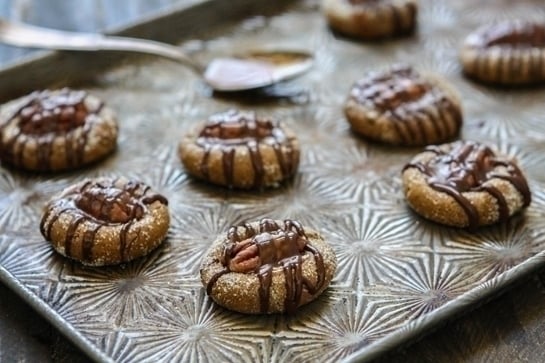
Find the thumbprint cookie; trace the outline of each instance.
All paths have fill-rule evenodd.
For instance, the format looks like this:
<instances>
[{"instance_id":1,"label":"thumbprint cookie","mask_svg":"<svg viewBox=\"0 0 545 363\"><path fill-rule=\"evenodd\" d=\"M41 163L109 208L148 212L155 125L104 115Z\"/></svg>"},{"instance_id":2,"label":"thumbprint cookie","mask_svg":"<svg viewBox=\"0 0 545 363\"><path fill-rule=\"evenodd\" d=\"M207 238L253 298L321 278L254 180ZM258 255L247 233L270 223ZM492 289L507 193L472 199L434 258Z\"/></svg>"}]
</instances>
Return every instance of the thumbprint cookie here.
<instances>
[{"instance_id":1,"label":"thumbprint cookie","mask_svg":"<svg viewBox=\"0 0 545 363\"><path fill-rule=\"evenodd\" d=\"M213 244L202 262L200 272L202 281L208 293L215 302L231 310L249 314L282 313L292 313L299 307L315 299L328 287L336 269L336 257L332 249L318 232L303 226L298 222L293 220L280 221L269 219L232 226L225 235L220 236Z\"/></svg>"},{"instance_id":2,"label":"thumbprint cookie","mask_svg":"<svg viewBox=\"0 0 545 363\"><path fill-rule=\"evenodd\" d=\"M60 90L47 90L33 93L13 102L17 105L9 112L3 112L0 121L0 160L4 163L23 169L33 171L58 171L76 168L99 160L113 152L116 146L118 131L117 121L114 112L96 97L84 91L74 90L65 88Z\"/></svg>"},{"instance_id":3,"label":"thumbprint cookie","mask_svg":"<svg viewBox=\"0 0 545 363\"><path fill-rule=\"evenodd\" d=\"M40 230L45 239L50 241L56 251L65 256L79 261L83 264L95 266L112 265L127 262L147 254L157 247L166 236L170 222L170 218L167 199L161 195L153 192L150 187L140 182L119 178L99 178L85 180L70 187L48 202L40 224Z\"/></svg>"},{"instance_id":4,"label":"thumbprint cookie","mask_svg":"<svg viewBox=\"0 0 545 363\"><path fill-rule=\"evenodd\" d=\"M219 185L243 189L259 188L277 186L283 181L294 176L298 168L300 152L298 140L294 132L280 122L266 117L258 117L255 113L232 110L227 112L213 115L209 118L208 122L185 135L179 144L179 156L188 173L200 179Z\"/></svg>"},{"instance_id":5,"label":"thumbprint cookie","mask_svg":"<svg viewBox=\"0 0 545 363\"><path fill-rule=\"evenodd\" d=\"M425 77L410 67L404 66L397 66L389 70L380 72L372 72L355 83L350 91L349 95L344 107L345 115L353 130L368 139L389 144L403 146L421 146L443 142L453 138L458 134L462 124L462 114L460 101L458 95L446 82L435 77Z\"/></svg>"},{"instance_id":6,"label":"thumbprint cookie","mask_svg":"<svg viewBox=\"0 0 545 363\"><path fill-rule=\"evenodd\" d=\"M461 50L460 58L465 74L471 78L487 83L505 85L517 85L541 83L545 82L545 24L519 20L520 21L512 20L482 27L467 37Z\"/></svg>"},{"instance_id":7,"label":"thumbprint cookie","mask_svg":"<svg viewBox=\"0 0 545 363\"><path fill-rule=\"evenodd\" d=\"M472 141L457 141L452 143L428 147L405 166L402 174L405 196L410 207L427 219L450 226L475 228L481 226L502 222L529 205L531 201L531 194L525 177L515 162L506 156L495 152L488 146Z\"/></svg>"},{"instance_id":8,"label":"thumbprint cookie","mask_svg":"<svg viewBox=\"0 0 545 363\"><path fill-rule=\"evenodd\" d=\"M322 8L326 18L331 28L342 34L367 40L380 39L390 37L408 35L414 32L417 21L417 4L416 0L323 0Z\"/></svg>"}]
</instances>

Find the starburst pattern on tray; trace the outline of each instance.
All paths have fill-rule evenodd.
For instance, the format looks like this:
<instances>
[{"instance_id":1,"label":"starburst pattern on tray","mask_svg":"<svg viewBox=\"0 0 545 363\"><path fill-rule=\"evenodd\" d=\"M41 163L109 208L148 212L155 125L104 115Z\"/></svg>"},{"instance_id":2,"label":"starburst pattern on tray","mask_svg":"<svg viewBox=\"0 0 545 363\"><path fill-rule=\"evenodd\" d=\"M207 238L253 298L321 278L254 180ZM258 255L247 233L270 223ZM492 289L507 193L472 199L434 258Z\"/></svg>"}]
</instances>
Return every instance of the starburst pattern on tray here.
<instances>
[{"instance_id":1,"label":"starburst pattern on tray","mask_svg":"<svg viewBox=\"0 0 545 363\"><path fill-rule=\"evenodd\" d=\"M517 19L542 20L545 16L545 9L543 9L543 3L539 0L516 1L506 0L479 0L469 3L451 3L455 8L462 7L461 12L461 16L469 22L473 23L477 26L503 20Z\"/></svg>"},{"instance_id":2,"label":"starburst pattern on tray","mask_svg":"<svg viewBox=\"0 0 545 363\"><path fill-rule=\"evenodd\" d=\"M216 204L210 204L200 207L189 208L183 213L172 215L172 225L170 231L170 241L173 252L177 257L180 269L190 274L198 274L201 259L212 243L218 236L226 234L230 226L237 224L243 221L240 213L223 201L222 203Z\"/></svg>"},{"instance_id":3,"label":"starburst pattern on tray","mask_svg":"<svg viewBox=\"0 0 545 363\"><path fill-rule=\"evenodd\" d=\"M529 186L532 193L532 201L529 207L525 212L525 215L532 221L539 221L536 223L540 228L544 228L545 214L545 182L538 182L530 181Z\"/></svg>"},{"instance_id":4,"label":"starburst pattern on tray","mask_svg":"<svg viewBox=\"0 0 545 363\"><path fill-rule=\"evenodd\" d=\"M463 131L464 138L480 140L489 140L492 142L499 140L506 140L523 142L527 139L532 139L543 142L545 132L545 128L539 116L539 112L534 105L529 105L521 109L513 107L513 105L496 100L481 99L476 102L469 102L465 103L468 116ZM489 109L495 109L494 117L490 117Z\"/></svg>"},{"instance_id":5,"label":"starburst pattern on tray","mask_svg":"<svg viewBox=\"0 0 545 363\"><path fill-rule=\"evenodd\" d=\"M174 147L158 147L152 153L151 158L157 161L151 165L149 164L150 156L142 157L139 162L142 169L133 170L127 173L128 176L136 180L140 180L153 188L156 192L165 196L169 202L169 208L173 209L186 204L190 204L190 198L198 196L188 190L187 185L189 182L189 178L185 172L178 158Z\"/></svg>"},{"instance_id":6,"label":"starburst pattern on tray","mask_svg":"<svg viewBox=\"0 0 545 363\"><path fill-rule=\"evenodd\" d=\"M536 180L544 182L545 178L542 172L542 168L545 163L545 146L543 142L534 143L530 142L526 144L517 145L509 141L502 140L496 143L497 149L505 155L515 159L525 175L531 180Z\"/></svg>"},{"instance_id":7,"label":"starburst pattern on tray","mask_svg":"<svg viewBox=\"0 0 545 363\"><path fill-rule=\"evenodd\" d=\"M233 194L229 201L240 210L245 219L260 219L264 217L279 219L295 219L310 226L319 226L323 216L332 215L353 209L358 196L350 186L342 182L333 182L307 174L300 173L295 176L295 180L282 186L277 189L264 192L260 197L261 203L255 203L255 196L250 193L239 193Z\"/></svg>"},{"instance_id":8,"label":"starburst pattern on tray","mask_svg":"<svg viewBox=\"0 0 545 363\"><path fill-rule=\"evenodd\" d=\"M448 261L437 255L430 254L428 258L420 259L416 261L407 263L401 272L396 270L387 276L383 276L384 282L369 287L366 293L370 300L378 304L389 311L394 316L411 320L430 312L470 290L479 280L467 270L463 270L459 266Z\"/></svg>"},{"instance_id":9,"label":"starburst pattern on tray","mask_svg":"<svg viewBox=\"0 0 545 363\"><path fill-rule=\"evenodd\" d=\"M134 356L137 361L178 361L183 362L198 361L223 362L228 361L251 362L266 361L267 355L267 341L273 326L274 318L266 316L245 316L218 308L205 294L202 289L179 292L174 301L157 306L147 317L130 326L126 331L138 347L138 351Z\"/></svg>"},{"instance_id":10,"label":"starburst pattern on tray","mask_svg":"<svg viewBox=\"0 0 545 363\"><path fill-rule=\"evenodd\" d=\"M19 236L15 235L0 238L0 264L8 269L17 278L28 287L35 291L45 281L57 281L63 268L64 258L57 254L48 242L43 239L37 231L37 235L27 236Z\"/></svg>"},{"instance_id":11,"label":"starburst pattern on tray","mask_svg":"<svg viewBox=\"0 0 545 363\"><path fill-rule=\"evenodd\" d=\"M545 235L542 227L537 229L527 224L524 215L517 215L506 223L482 229L475 233L464 233L454 239L445 241L445 249L441 251L445 258L459 265L465 270L471 271L472 275L484 280L490 279L506 271L519 264L543 249L545 242Z\"/></svg>"},{"instance_id":12,"label":"starburst pattern on tray","mask_svg":"<svg viewBox=\"0 0 545 363\"><path fill-rule=\"evenodd\" d=\"M306 170L326 180L330 180L333 182L343 183L348 187L352 188L353 194L357 194L359 189L365 185L381 179L386 179L397 174L399 174L405 162L403 159L405 157L406 151L398 149L394 149L379 145L369 144L355 136L352 138L346 139L339 145L337 138L337 145L328 148L321 148L316 152L313 164L307 166Z\"/></svg>"},{"instance_id":13,"label":"starburst pattern on tray","mask_svg":"<svg viewBox=\"0 0 545 363\"><path fill-rule=\"evenodd\" d=\"M374 181L364 186L361 194L360 201L361 206L377 213L382 213L389 220L398 222L404 224L407 232L411 234L413 240L417 240L424 244L428 245L432 248L445 238L457 232L455 229L445 228L444 226L428 221L414 213L407 204L402 189L402 183L400 175Z\"/></svg>"},{"instance_id":14,"label":"starburst pattern on tray","mask_svg":"<svg viewBox=\"0 0 545 363\"><path fill-rule=\"evenodd\" d=\"M316 302L302 309L292 317L286 317L275 337L278 341L274 348L272 360L280 362L297 361L313 362L311 361L334 362L339 361L383 336L399 325L400 321L394 317L384 313L378 305L370 304L366 298L354 294L350 294L342 297L329 296L328 301L324 303Z\"/></svg>"},{"instance_id":15,"label":"starburst pattern on tray","mask_svg":"<svg viewBox=\"0 0 545 363\"><path fill-rule=\"evenodd\" d=\"M436 1L425 1L419 8L420 16L429 19L425 22L419 22L419 31L424 34L423 45L426 50L430 50L435 53L437 49L444 49L448 52L450 50L456 52L459 44L460 37L458 33L452 31L452 27L459 23L459 14L450 7L443 3Z\"/></svg>"},{"instance_id":16,"label":"starburst pattern on tray","mask_svg":"<svg viewBox=\"0 0 545 363\"><path fill-rule=\"evenodd\" d=\"M7 231L17 231L25 228L39 219L39 212L44 202L50 197L63 189L66 184L65 180L58 178L53 178L49 180L38 177L20 173L12 170L5 169L0 167L0 233Z\"/></svg>"},{"instance_id":17,"label":"starburst pattern on tray","mask_svg":"<svg viewBox=\"0 0 545 363\"><path fill-rule=\"evenodd\" d=\"M104 352L107 356L112 358L116 362L134 362L136 353L138 352L138 348L134 346L132 340L123 333L121 332L116 331L100 336L95 342L99 349Z\"/></svg>"},{"instance_id":18,"label":"starburst pattern on tray","mask_svg":"<svg viewBox=\"0 0 545 363\"><path fill-rule=\"evenodd\" d=\"M80 310L73 302L73 296L70 291L64 284L55 282L47 282L41 285L37 295L51 308L78 331L95 344L105 335L112 331L113 327L113 322L100 314L99 309L89 310Z\"/></svg>"},{"instance_id":19,"label":"starburst pattern on tray","mask_svg":"<svg viewBox=\"0 0 545 363\"><path fill-rule=\"evenodd\" d=\"M147 315L157 307L167 297L176 295L180 289L200 285L193 276L189 276L179 273L177 265L178 261L172 257L168 251L171 247L166 242L150 255L126 264L111 267L106 269L86 267L74 262L69 269L63 270L62 282L72 295L72 305L81 311L98 310L110 321L114 322L118 326L141 318Z\"/></svg>"},{"instance_id":20,"label":"starburst pattern on tray","mask_svg":"<svg viewBox=\"0 0 545 363\"><path fill-rule=\"evenodd\" d=\"M390 275L394 271L402 272L406 261L422 257L423 252L430 252L429 248L413 236L412 232L403 221L399 222L392 221L387 214L375 212L362 207L357 213L349 214L343 218L336 218L322 228L327 238L335 249L338 259L338 266L334 284L351 287L358 290L364 289L367 285L377 282L381 277Z\"/></svg>"}]
</instances>

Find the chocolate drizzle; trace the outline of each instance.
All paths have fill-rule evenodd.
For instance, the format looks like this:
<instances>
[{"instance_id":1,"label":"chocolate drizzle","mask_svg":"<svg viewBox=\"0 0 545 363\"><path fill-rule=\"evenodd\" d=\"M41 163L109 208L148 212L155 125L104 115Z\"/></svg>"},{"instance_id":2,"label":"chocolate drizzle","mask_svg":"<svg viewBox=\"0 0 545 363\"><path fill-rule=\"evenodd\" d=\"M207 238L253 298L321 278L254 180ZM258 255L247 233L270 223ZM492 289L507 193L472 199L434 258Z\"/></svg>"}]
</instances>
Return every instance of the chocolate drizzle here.
<instances>
[{"instance_id":1,"label":"chocolate drizzle","mask_svg":"<svg viewBox=\"0 0 545 363\"><path fill-rule=\"evenodd\" d=\"M215 284L221 276L232 271L230 267L232 262L236 259L238 254L246 248L257 248L257 254L253 257L259 260L251 270L243 272L256 274L259 280L260 311L265 314L269 309L270 292L272 281L273 272L281 268L285 278L286 297L284 303L285 311L292 312L301 304L304 292L313 295L317 293L323 288L325 281L325 270L323 257L319 251L308 243L308 239L300 222L287 219L282 226L272 219L262 219L257 228L247 223L231 227L228 232L227 239L221 258L224 269L214 275L207 284L207 293L210 295ZM303 276L302 266L304 257L307 252L314 256L316 267L317 282L313 282Z\"/></svg>"},{"instance_id":2,"label":"chocolate drizzle","mask_svg":"<svg viewBox=\"0 0 545 363\"><path fill-rule=\"evenodd\" d=\"M418 144L427 144L431 138L443 140L455 134L462 124L462 116L459 108L444 91L430 83L411 68L403 66L399 66L386 73L373 74L357 82L351 90L350 97L356 102L380 113L392 119L395 130L403 144L409 145Z\"/></svg>"},{"instance_id":3,"label":"chocolate drizzle","mask_svg":"<svg viewBox=\"0 0 545 363\"><path fill-rule=\"evenodd\" d=\"M128 253L135 238L129 238L131 228L135 222L141 219L148 210L147 206L157 202L167 205L168 201L162 195L149 193L150 187L138 182L130 181L122 181L118 179L101 179L97 181L86 181L75 187L50 204L40 223L40 231L47 240L51 240L51 234L53 226L63 214L71 215L64 239L64 250L66 256L71 257L78 254L73 249L73 241L81 235L81 260L90 263L93 259L93 249L97 235L103 226L121 226L119 233L119 253L122 261L126 261Z\"/></svg>"},{"instance_id":4,"label":"chocolate drizzle","mask_svg":"<svg viewBox=\"0 0 545 363\"><path fill-rule=\"evenodd\" d=\"M257 188L262 186L264 182L265 168L260 148L264 146L269 146L274 150L283 178L291 177L295 172L298 164L299 154L294 144L294 138L287 136L278 122L267 119L258 119L253 113L244 113L233 110L228 112L212 116L197 138L197 145L203 148L204 152L200 169L203 178L207 180L210 178L210 155L213 150L219 150L222 155L222 167L226 185L233 186L234 182L235 159L245 148L249 154L254 176L253 187Z\"/></svg>"},{"instance_id":5,"label":"chocolate drizzle","mask_svg":"<svg viewBox=\"0 0 545 363\"><path fill-rule=\"evenodd\" d=\"M91 128L88 115L100 113L102 104L95 110L89 110L85 104L86 92L82 91L76 91L66 88L59 91L50 91L34 92L28 97L28 101L15 112L0 128L0 157L2 161L15 165L23 165L28 143L34 141L36 145L36 170L50 170L54 143L62 138L65 151L67 168L76 167L83 163L87 138ZM15 132L11 132L6 139L8 127L14 127ZM77 133L78 128L83 131Z\"/></svg>"},{"instance_id":6,"label":"chocolate drizzle","mask_svg":"<svg viewBox=\"0 0 545 363\"><path fill-rule=\"evenodd\" d=\"M404 169L416 168L427 177L428 184L435 190L446 193L455 199L467 216L469 228L475 228L479 223L479 217L478 212L472 204L462 193L468 192L488 192L498 202L499 220L503 222L509 218L510 214L508 204L501 191L491 185L485 183L496 177L510 182L518 191L522 197L524 208L531 203L531 194L525 178L516 164L508 160L498 158L489 147L470 141L458 141L448 148L437 146L428 146L425 151L434 153L436 156L427 162L412 162L406 165ZM505 170L497 170L501 166Z\"/></svg>"}]
</instances>

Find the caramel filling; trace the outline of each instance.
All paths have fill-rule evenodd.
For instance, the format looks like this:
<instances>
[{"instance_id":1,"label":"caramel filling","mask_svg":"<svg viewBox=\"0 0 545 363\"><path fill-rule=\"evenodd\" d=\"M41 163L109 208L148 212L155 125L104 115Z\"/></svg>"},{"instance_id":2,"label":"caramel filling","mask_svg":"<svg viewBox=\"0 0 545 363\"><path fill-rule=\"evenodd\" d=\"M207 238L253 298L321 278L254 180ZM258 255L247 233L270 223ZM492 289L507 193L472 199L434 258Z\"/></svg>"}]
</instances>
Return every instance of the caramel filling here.
<instances>
[{"instance_id":1,"label":"caramel filling","mask_svg":"<svg viewBox=\"0 0 545 363\"><path fill-rule=\"evenodd\" d=\"M89 113L84 103L86 93L82 91L77 92L66 89L57 94L53 94L48 91L36 94L26 105L21 108L16 116L19 116L19 126L23 133L27 134L40 135L51 133L58 135L66 134L69 131L83 126Z\"/></svg>"},{"instance_id":2,"label":"caramel filling","mask_svg":"<svg viewBox=\"0 0 545 363\"><path fill-rule=\"evenodd\" d=\"M246 114L235 110L212 116L197 138L196 144L203 148L204 154L200 170L203 177L209 180L209 159L212 149L219 150L222 154L223 171L226 184L231 187L234 183L235 155L238 149L245 148L250 156L254 177L253 187L259 187L263 184L265 173L265 166L261 154L260 145L266 145L272 148L275 152L283 177L287 177L293 175L297 167L299 155L292 144L293 140L288 137L278 123L267 119L258 119L252 114Z\"/></svg>"},{"instance_id":3,"label":"caramel filling","mask_svg":"<svg viewBox=\"0 0 545 363\"><path fill-rule=\"evenodd\" d=\"M400 109L411 103L415 103L423 99L425 95L432 91L432 85L423 79L410 68L400 68L388 73L366 79L357 83L353 89L351 95L360 103L371 103L374 108L381 112L395 111L396 109Z\"/></svg>"},{"instance_id":4,"label":"caramel filling","mask_svg":"<svg viewBox=\"0 0 545 363\"><path fill-rule=\"evenodd\" d=\"M134 190L129 189L125 190L115 187L96 184L82 191L82 193L76 196L75 203L77 207L97 220L113 223L125 223L135 218L140 220L144 213L144 206L134 197Z\"/></svg>"}]
</instances>

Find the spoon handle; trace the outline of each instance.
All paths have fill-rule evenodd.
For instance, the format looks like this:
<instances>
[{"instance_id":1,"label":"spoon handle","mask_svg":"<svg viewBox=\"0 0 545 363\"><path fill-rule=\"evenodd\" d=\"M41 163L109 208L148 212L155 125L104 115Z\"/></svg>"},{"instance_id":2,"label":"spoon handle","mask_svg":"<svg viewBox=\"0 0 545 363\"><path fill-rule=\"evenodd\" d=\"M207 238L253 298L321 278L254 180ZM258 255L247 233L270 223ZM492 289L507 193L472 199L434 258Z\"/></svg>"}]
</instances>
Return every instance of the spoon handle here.
<instances>
[{"instance_id":1,"label":"spoon handle","mask_svg":"<svg viewBox=\"0 0 545 363\"><path fill-rule=\"evenodd\" d=\"M64 31L34 26L22 23L18 23L10 22L0 18L0 42L14 46L58 50L97 51L107 50L136 52L155 55L177 61L189 67L198 74L202 74L203 70L202 66L192 59L179 48L168 44L150 40L126 37L104 35L97 33L83 33Z\"/></svg>"}]
</instances>

